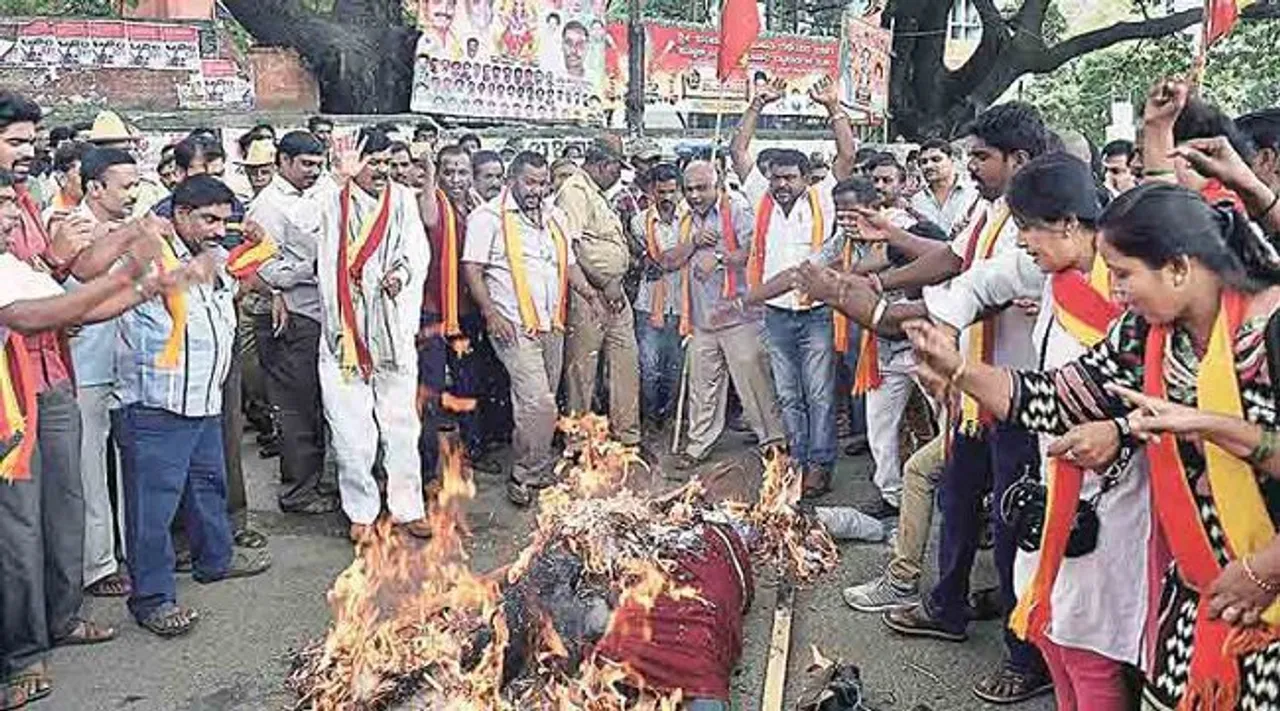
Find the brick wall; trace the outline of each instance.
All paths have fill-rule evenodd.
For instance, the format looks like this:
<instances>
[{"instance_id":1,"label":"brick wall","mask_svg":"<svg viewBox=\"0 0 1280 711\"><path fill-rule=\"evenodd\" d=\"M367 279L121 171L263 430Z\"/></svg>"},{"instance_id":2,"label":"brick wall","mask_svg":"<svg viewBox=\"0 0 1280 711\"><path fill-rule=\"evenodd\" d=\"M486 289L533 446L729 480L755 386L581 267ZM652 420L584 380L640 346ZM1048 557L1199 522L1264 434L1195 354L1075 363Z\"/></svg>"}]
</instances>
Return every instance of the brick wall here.
<instances>
[{"instance_id":1,"label":"brick wall","mask_svg":"<svg viewBox=\"0 0 1280 711\"><path fill-rule=\"evenodd\" d=\"M263 111L284 111L314 113L319 109L319 89L314 77L294 50L269 47L255 47L250 49L248 59L255 86L256 108Z\"/></svg>"},{"instance_id":2,"label":"brick wall","mask_svg":"<svg viewBox=\"0 0 1280 711\"><path fill-rule=\"evenodd\" d=\"M165 111L178 109L177 84L186 82L190 75L186 72L162 71L139 69L96 69L52 70L5 67L0 69L0 86L21 91L47 107L86 104L152 111Z\"/></svg>"}]
</instances>

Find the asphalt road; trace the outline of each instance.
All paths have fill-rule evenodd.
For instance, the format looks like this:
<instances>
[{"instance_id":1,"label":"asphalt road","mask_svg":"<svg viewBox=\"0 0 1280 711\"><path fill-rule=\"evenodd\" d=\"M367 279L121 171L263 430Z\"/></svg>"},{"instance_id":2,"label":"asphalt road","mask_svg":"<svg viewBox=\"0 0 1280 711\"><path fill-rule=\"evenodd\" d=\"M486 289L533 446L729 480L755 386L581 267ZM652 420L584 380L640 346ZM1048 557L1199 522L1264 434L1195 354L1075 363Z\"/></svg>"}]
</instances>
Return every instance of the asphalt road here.
<instances>
[{"instance_id":1,"label":"asphalt road","mask_svg":"<svg viewBox=\"0 0 1280 711\"><path fill-rule=\"evenodd\" d=\"M275 460L262 461L248 439L244 449L253 525L268 535L275 566L266 574L250 579L199 586L184 575L179 578L179 600L198 609L203 617L194 631L184 638L163 641L133 624L120 601L90 600L87 610L93 619L117 626L120 638L101 647L59 649L54 656L55 693L32 708L42 711L246 711L290 709L294 698L283 686L291 652L324 633L329 620L324 594L335 577L352 559L340 517L285 516L274 508ZM857 615L840 601L839 589L878 574L889 552L885 545L849 544L842 546L839 569L817 585L797 591L787 696L794 697L815 644L825 656L858 664L872 708L888 711L991 709L969 693L974 680L999 662L1001 652L999 623L973 624L966 644L902 639L883 627L876 616ZM482 478L470 515L474 536L472 551L477 567L484 569L510 558L524 545L530 516L507 503L498 480ZM747 646L734 681L735 709L758 710L775 596L771 581L761 580L747 623ZM865 503L875 495L868 474L869 460L864 456L840 460L837 488L823 504ZM982 557L974 583L989 584L995 577L987 555ZM1052 708L1052 700L1042 699L1015 707L1021 711L1042 711ZM740 451L744 445L730 434L719 451Z\"/></svg>"}]
</instances>

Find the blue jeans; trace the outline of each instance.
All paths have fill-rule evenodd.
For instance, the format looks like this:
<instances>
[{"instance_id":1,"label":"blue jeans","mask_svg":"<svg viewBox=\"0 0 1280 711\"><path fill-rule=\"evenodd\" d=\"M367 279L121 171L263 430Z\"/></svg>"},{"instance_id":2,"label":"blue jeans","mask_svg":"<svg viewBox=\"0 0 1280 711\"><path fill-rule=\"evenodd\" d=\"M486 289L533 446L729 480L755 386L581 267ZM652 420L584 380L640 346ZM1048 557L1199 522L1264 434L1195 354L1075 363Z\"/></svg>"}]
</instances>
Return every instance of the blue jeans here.
<instances>
[{"instance_id":1,"label":"blue jeans","mask_svg":"<svg viewBox=\"0 0 1280 711\"><path fill-rule=\"evenodd\" d=\"M831 308L824 306L805 311L793 311L772 307L767 308L765 319L771 364L784 423L787 432L792 460L803 466L833 467L836 458L835 391L835 352L833 348L833 324Z\"/></svg>"},{"instance_id":2,"label":"blue jeans","mask_svg":"<svg viewBox=\"0 0 1280 711\"><path fill-rule=\"evenodd\" d=\"M679 315L667 315L663 326L659 329L649 323L650 313L636 310L635 318L641 380L641 393L642 415L647 422L656 423L665 420L674 410L675 401L679 394L679 382L683 361L679 328Z\"/></svg>"},{"instance_id":3,"label":"blue jeans","mask_svg":"<svg viewBox=\"0 0 1280 711\"><path fill-rule=\"evenodd\" d=\"M202 583L222 578L230 567L232 555L232 534L227 509L227 486L220 417L186 417L161 409L133 404L111 412L119 449L124 481L128 565L134 588L127 605L135 618L141 621L163 604L176 602L175 556L170 527L181 505L185 528L193 556L193 578Z\"/></svg>"},{"instance_id":4,"label":"blue jeans","mask_svg":"<svg viewBox=\"0 0 1280 711\"><path fill-rule=\"evenodd\" d=\"M981 503L987 491L992 492L995 509L992 513L995 538L993 554L999 580L999 598L1004 614L1010 612L1016 603L1013 569L1017 546L1012 529L1004 523L999 513L999 505L1006 490L1028 468L1038 472L1039 453L1036 435L1015 426L998 422L976 438L956 433L939 486L938 505L942 517L938 552L939 568L938 580L928 600L928 607L932 615L952 631L964 631L969 619L969 582L984 522L981 516ZM1006 626L1004 636L1012 666L1022 672L1040 673L1045 670L1040 655L1033 645L1019 640Z\"/></svg>"}]
</instances>

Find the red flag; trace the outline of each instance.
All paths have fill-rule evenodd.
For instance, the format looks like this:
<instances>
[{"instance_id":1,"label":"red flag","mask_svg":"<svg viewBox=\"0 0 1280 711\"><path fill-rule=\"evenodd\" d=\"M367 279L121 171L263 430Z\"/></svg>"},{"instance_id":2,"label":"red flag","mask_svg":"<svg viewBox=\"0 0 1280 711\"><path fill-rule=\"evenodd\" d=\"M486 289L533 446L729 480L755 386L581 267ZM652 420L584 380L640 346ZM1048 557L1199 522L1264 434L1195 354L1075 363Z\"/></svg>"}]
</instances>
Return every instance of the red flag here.
<instances>
[{"instance_id":1,"label":"red flag","mask_svg":"<svg viewBox=\"0 0 1280 711\"><path fill-rule=\"evenodd\" d=\"M717 73L718 80L724 82L732 71L739 66L743 57L758 37L760 30L760 22L756 0L725 0L720 17L719 46Z\"/></svg>"},{"instance_id":2,"label":"red flag","mask_svg":"<svg viewBox=\"0 0 1280 711\"><path fill-rule=\"evenodd\" d=\"M1240 8L1251 4L1250 0L1205 0L1204 21L1204 47L1207 48L1229 33L1238 20Z\"/></svg>"}]
</instances>

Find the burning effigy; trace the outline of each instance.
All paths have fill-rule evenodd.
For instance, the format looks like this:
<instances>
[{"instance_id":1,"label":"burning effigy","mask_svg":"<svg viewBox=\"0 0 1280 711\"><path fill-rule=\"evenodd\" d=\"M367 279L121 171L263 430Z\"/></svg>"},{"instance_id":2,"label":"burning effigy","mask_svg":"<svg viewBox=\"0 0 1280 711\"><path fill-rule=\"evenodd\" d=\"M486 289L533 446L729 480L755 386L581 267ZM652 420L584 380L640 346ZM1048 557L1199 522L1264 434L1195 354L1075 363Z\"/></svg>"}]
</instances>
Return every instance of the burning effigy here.
<instances>
[{"instance_id":1,"label":"burning effigy","mask_svg":"<svg viewBox=\"0 0 1280 711\"><path fill-rule=\"evenodd\" d=\"M652 495L627 485L631 477L647 468L632 449L608 439L605 419L588 417L561 423L573 446L561 464L560 483L541 492L532 539L512 563L484 574L468 565L465 506L477 491L456 447L445 443L439 490L429 514L434 536L424 545L397 535L385 522L361 548L355 561L340 574L328 596L334 619L326 636L298 653L288 684L299 696L297 708L318 711L404 709L577 709L605 711L676 709L689 698L729 699L729 679L741 653L743 622L754 588L753 569L762 565L801 585L832 569L838 560L835 544L818 521L797 509L802 478L781 455L767 459L756 502L709 502L706 489L697 478L673 491Z\"/></svg>"}]
</instances>

